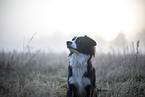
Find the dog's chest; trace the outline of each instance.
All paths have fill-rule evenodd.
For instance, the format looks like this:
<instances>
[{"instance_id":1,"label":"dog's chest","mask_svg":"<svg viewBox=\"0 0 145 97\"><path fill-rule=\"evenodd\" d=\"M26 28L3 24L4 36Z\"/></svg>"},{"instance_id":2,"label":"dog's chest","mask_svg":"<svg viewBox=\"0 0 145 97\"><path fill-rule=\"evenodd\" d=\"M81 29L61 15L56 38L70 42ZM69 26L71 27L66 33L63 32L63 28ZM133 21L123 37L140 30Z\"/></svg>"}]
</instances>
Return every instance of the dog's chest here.
<instances>
[{"instance_id":1,"label":"dog's chest","mask_svg":"<svg viewBox=\"0 0 145 97\"><path fill-rule=\"evenodd\" d=\"M72 70L73 76L78 77L82 77L87 70L87 62L89 58L89 55L79 54L74 54L76 53L72 54L73 55L69 56L70 65L72 68Z\"/></svg>"},{"instance_id":2,"label":"dog's chest","mask_svg":"<svg viewBox=\"0 0 145 97\"><path fill-rule=\"evenodd\" d=\"M90 56L82 54L76 55L78 54L74 54L70 56L69 57L70 65L72 68L72 75L69 79L69 83L72 84L74 84L77 88L78 86L78 89L79 93L83 93L85 91L85 87L90 84L90 79L86 77L82 76L86 73L84 72L87 72L87 62Z\"/></svg>"}]
</instances>

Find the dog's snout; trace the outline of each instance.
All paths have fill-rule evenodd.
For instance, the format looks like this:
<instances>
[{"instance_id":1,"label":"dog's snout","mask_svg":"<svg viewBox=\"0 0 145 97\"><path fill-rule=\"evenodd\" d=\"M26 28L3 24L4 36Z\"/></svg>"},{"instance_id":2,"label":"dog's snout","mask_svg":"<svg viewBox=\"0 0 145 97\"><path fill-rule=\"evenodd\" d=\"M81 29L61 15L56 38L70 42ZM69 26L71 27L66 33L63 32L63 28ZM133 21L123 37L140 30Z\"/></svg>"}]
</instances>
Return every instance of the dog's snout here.
<instances>
[{"instance_id":1,"label":"dog's snout","mask_svg":"<svg viewBox=\"0 0 145 97\"><path fill-rule=\"evenodd\" d=\"M67 41L67 45L71 45L73 43L71 41Z\"/></svg>"}]
</instances>

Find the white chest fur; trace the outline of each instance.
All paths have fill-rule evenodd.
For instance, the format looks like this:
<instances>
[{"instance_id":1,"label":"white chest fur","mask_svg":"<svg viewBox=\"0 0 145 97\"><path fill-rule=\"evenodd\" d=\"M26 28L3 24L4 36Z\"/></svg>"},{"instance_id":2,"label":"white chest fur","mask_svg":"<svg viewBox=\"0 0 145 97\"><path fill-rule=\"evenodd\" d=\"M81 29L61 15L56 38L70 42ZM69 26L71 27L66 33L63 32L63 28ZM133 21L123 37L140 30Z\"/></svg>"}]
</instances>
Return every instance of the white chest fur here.
<instances>
[{"instance_id":1,"label":"white chest fur","mask_svg":"<svg viewBox=\"0 0 145 97\"><path fill-rule=\"evenodd\" d=\"M69 79L69 83L71 84L75 84L76 86L77 88L78 86L78 90L81 95L81 93L85 93L84 90L85 92L85 88L86 86L91 84L90 81L91 80L86 77L83 77L84 74L87 70L87 62L90 57L90 55L80 54L81 53L78 54L74 53L70 56L69 57L70 65L72 68L72 75Z\"/></svg>"}]
</instances>

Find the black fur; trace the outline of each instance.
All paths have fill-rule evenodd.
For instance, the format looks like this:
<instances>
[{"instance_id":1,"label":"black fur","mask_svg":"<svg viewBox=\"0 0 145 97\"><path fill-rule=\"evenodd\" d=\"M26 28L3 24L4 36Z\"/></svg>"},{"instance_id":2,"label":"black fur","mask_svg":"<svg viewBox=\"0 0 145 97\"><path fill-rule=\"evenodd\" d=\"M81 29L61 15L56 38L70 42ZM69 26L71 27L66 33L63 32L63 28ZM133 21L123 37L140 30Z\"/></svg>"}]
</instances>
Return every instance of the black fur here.
<instances>
[{"instance_id":1,"label":"black fur","mask_svg":"<svg viewBox=\"0 0 145 97\"><path fill-rule=\"evenodd\" d=\"M92 56L96 55L95 54L95 50L94 46L96 46L96 42L90 38L86 36L82 37L78 37L77 41L76 41L78 49L77 47L77 51L84 54L88 54Z\"/></svg>"}]
</instances>

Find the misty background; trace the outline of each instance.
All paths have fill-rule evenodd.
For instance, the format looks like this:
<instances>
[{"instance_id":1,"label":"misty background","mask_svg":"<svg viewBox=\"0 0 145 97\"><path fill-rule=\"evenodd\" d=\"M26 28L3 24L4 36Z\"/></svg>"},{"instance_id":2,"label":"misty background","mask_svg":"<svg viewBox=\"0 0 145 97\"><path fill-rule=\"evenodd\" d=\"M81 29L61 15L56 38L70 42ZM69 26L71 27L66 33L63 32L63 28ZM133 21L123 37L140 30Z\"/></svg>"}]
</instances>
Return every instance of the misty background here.
<instances>
[{"instance_id":1,"label":"misty background","mask_svg":"<svg viewBox=\"0 0 145 97\"><path fill-rule=\"evenodd\" d=\"M143 0L89 0L91 1L83 0L74 0L72 1L64 0L9 0L0 0L0 50L12 51L14 50L21 51L25 51L29 50L31 51L35 51L39 50L47 52L58 52L56 53L64 52L68 52L66 45L66 41L71 39L75 36L82 36L87 35L92 38L97 42L97 52L119 51L123 52L123 50L131 48L136 45L137 40L140 40L140 48L141 52L145 52L145 1Z\"/></svg>"}]
</instances>

